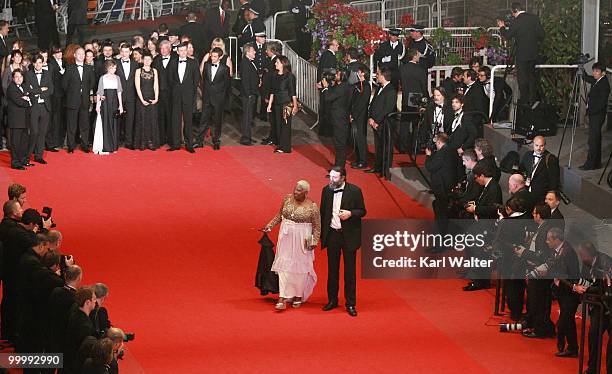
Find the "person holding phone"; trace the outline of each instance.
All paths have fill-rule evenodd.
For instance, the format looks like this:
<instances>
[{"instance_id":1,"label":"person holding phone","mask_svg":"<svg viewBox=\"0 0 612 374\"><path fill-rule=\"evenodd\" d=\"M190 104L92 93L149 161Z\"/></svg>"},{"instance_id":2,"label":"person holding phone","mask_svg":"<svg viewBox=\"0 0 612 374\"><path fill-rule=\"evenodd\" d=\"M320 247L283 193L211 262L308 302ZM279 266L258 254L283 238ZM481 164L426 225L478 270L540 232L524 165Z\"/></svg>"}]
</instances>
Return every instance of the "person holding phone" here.
<instances>
[{"instance_id":1,"label":"person holding phone","mask_svg":"<svg viewBox=\"0 0 612 374\"><path fill-rule=\"evenodd\" d=\"M151 66L153 61L153 57L149 52L145 51L142 61L143 66L135 71L135 84L138 97L138 101L136 107L136 119L134 133L134 148L142 150L146 149L155 150L160 146L160 140L158 122L157 105L159 97L159 80L157 70Z\"/></svg>"}]
</instances>

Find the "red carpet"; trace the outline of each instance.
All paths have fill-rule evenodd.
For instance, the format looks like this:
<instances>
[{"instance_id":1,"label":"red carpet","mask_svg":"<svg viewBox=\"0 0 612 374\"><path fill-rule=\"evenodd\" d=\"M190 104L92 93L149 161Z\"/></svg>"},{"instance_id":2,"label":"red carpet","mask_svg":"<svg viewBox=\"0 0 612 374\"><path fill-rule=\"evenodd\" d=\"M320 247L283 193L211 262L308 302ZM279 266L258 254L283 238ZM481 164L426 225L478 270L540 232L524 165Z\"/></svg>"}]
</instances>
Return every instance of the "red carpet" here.
<instances>
[{"instance_id":1,"label":"red carpet","mask_svg":"<svg viewBox=\"0 0 612 374\"><path fill-rule=\"evenodd\" d=\"M208 148L192 156L186 152L121 152L110 156L59 153L45 155L50 164L21 172L7 169L8 154L0 154L0 165L6 169L3 186L12 181L27 185L29 204L34 207L52 206L58 227L65 233L64 252L73 253L84 269L85 283L104 282L110 286L109 311L114 324L136 333L136 340L128 345L129 353L122 364L122 373L241 373L305 371L319 372L528 373L541 372L574 373L578 361L553 358L555 344L553 340L531 341L514 334L500 334L495 327L484 326L492 311L493 297L485 292L466 294L460 291L461 281L358 281L358 318L350 318L342 308L325 313L319 309L326 301L326 254L317 250L316 270L320 278L311 301L300 309L274 313L272 298L261 297L253 284L258 252L259 229L277 212L283 195L290 192L299 178L309 180L313 189L310 197L318 202L331 155L324 146L297 146L292 154L273 154L270 147L225 147L217 153ZM349 170L349 180L363 188L369 218L431 217L431 213L411 200L394 186L371 175Z\"/></svg>"}]
</instances>

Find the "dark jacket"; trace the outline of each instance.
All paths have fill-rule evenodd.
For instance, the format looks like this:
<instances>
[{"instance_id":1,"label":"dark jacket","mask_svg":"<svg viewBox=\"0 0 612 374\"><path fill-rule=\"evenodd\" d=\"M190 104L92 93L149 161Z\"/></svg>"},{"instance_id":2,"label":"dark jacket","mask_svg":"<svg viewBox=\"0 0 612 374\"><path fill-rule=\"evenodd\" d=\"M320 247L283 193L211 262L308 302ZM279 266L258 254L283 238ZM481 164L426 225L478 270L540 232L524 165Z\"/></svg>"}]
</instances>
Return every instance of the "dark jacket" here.
<instances>
[{"instance_id":1,"label":"dark jacket","mask_svg":"<svg viewBox=\"0 0 612 374\"><path fill-rule=\"evenodd\" d=\"M88 0L68 0L68 25L87 25L87 14Z\"/></svg>"},{"instance_id":2,"label":"dark jacket","mask_svg":"<svg viewBox=\"0 0 612 374\"><path fill-rule=\"evenodd\" d=\"M224 64L219 61L218 66L214 79L211 79L212 75L212 64L209 60L204 66L202 74L203 82L203 101L212 103L215 106L220 106L226 100L225 94L227 91L230 81L229 68Z\"/></svg>"},{"instance_id":3,"label":"dark jacket","mask_svg":"<svg viewBox=\"0 0 612 374\"><path fill-rule=\"evenodd\" d=\"M62 84L65 95L65 107L71 109L78 109L79 107L83 109L88 109L91 103L90 98L93 90L97 83L93 67L86 65L83 66L83 79L80 78L77 66L75 63L67 66L63 77Z\"/></svg>"},{"instance_id":4,"label":"dark jacket","mask_svg":"<svg viewBox=\"0 0 612 374\"><path fill-rule=\"evenodd\" d=\"M176 54L171 54L168 56L168 62L165 69L163 63L163 56L157 55L154 59L152 63L152 67L156 69L158 73L158 82L160 91L170 89L169 82L169 71L168 69L171 65L171 61L176 58Z\"/></svg>"},{"instance_id":5,"label":"dark jacket","mask_svg":"<svg viewBox=\"0 0 612 374\"><path fill-rule=\"evenodd\" d=\"M387 64L393 69L397 69L399 65L399 58L404 55L404 46L402 40L398 40L397 45L393 49L390 42L391 41L387 41L380 43L374 54L374 71L376 71L377 67L382 64Z\"/></svg>"},{"instance_id":6,"label":"dark jacket","mask_svg":"<svg viewBox=\"0 0 612 374\"><path fill-rule=\"evenodd\" d=\"M323 91L323 97L330 105L330 117L335 125L339 125L348 126L349 120L350 110L352 95L352 86L345 82L336 85L330 86Z\"/></svg>"},{"instance_id":7,"label":"dark jacket","mask_svg":"<svg viewBox=\"0 0 612 374\"><path fill-rule=\"evenodd\" d=\"M397 111L397 92L391 83L389 83L383 88L379 87L370 104L369 117L373 119L377 124L382 125L386 123L388 115Z\"/></svg>"},{"instance_id":8,"label":"dark jacket","mask_svg":"<svg viewBox=\"0 0 612 374\"><path fill-rule=\"evenodd\" d=\"M205 35L205 28L213 26L209 25L205 17L204 24L196 22L189 22L181 26L179 30L179 34L188 36L191 40L196 54L196 56L202 56L202 51L210 49L210 42L206 44L208 39Z\"/></svg>"},{"instance_id":9,"label":"dark jacket","mask_svg":"<svg viewBox=\"0 0 612 374\"><path fill-rule=\"evenodd\" d=\"M465 114L461 117L461 120L453 132L452 126L454 119L450 121L445 121L445 125L451 125L445 130L449 137L449 142L448 144L450 148L456 150L460 148L464 150L474 148L474 143L477 136L477 129L472 117Z\"/></svg>"},{"instance_id":10,"label":"dark jacket","mask_svg":"<svg viewBox=\"0 0 612 374\"><path fill-rule=\"evenodd\" d=\"M458 180L457 173L459 161L457 151L445 145L430 156L428 156L425 162L425 167L430 173L431 188L437 199L443 198L445 199L452 188L457 184Z\"/></svg>"},{"instance_id":11,"label":"dark jacket","mask_svg":"<svg viewBox=\"0 0 612 374\"><path fill-rule=\"evenodd\" d=\"M367 214L361 189L355 185L345 182L340 209L351 211L351 217L346 220L341 221L341 225L347 250L357 250L361 245L361 219ZM332 217L334 192L328 185L322 190L320 211L321 215L321 247L326 248Z\"/></svg>"},{"instance_id":12,"label":"dark jacket","mask_svg":"<svg viewBox=\"0 0 612 374\"><path fill-rule=\"evenodd\" d=\"M8 127L12 129L24 129L29 128L29 122L30 102L22 98L24 96L28 96L28 94L25 83L21 85L23 92L19 89L15 83L11 82L7 88L6 96L7 102L7 109Z\"/></svg>"},{"instance_id":13,"label":"dark jacket","mask_svg":"<svg viewBox=\"0 0 612 374\"><path fill-rule=\"evenodd\" d=\"M187 101L191 100L195 105L197 89L200 83L200 73L198 65L195 60L187 58L185 62L181 62L176 58L170 60L167 67L168 71L168 80L169 86L172 90L172 95L176 98L181 97L183 101ZM181 83L178 72L178 63L187 63L182 83ZM226 97L224 93L222 97Z\"/></svg>"},{"instance_id":14,"label":"dark jacket","mask_svg":"<svg viewBox=\"0 0 612 374\"><path fill-rule=\"evenodd\" d=\"M483 87L479 82L474 82L468 89L466 86L464 97L464 105L463 110L465 114L473 119L473 123L478 124L476 125L483 123L488 116L488 100Z\"/></svg>"},{"instance_id":15,"label":"dark jacket","mask_svg":"<svg viewBox=\"0 0 612 374\"><path fill-rule=\"evenodd\" d=\"M502 192L499 184L493 177L487 186L484 187L482 192L476 203L476 208L475 213L479 219L498 219L498 208L502 203Z\"/></svg>"},{"instance_id":16,"label":"dark jacket","mask_svg":"<svg viewBox=\"0 0 612 374\"><path fill-rule=\"evenodd\" d=\"M74 305L71 311L66 332L66 338L64 346L64 367L70 370L69 372L73 373L76 365L77 353L85 338L89 336L95 336L95 329L89 317L81 310Z\"/></svg>"},{"instance_id":17,"label":"dark jacket","mask_svg":"<svg viewBox=\"0 0 612 374\"><path fill-rule=\"evenodd\" d=\"M241 65L241 96L246 97L259 95L259 85L260 79L254 62L245 57L243 57Z\"/></svg>"},{"instance_id":18,"label":"dark jacket","mask_svg":"<svg viewBox=\"0 0 612 374\"><path fill-rule=\"evenodd\" d=\"M586 82L591 84L591 88L588 95L587 113L590 115L601 115L605 116L607 112L609 95L610 95L610 84L608 79L605 75L597 82L592 76L585 74L584 79Z\"/></svg>"},{"instance_id":19,"label":"dark jacket","mask_svg":"<svg viewBox=\"0 0 612 374\"><path fill-rule=\"evenodd\" d=\"M427 72L423 67L416 63L409 62L409 63L404 64L399 68L402 91L402 104L403 108L410 106L416 106L416 105L409 103L409 93L415 93L420 94L426 97L428 96L427 77Z\"/></svg>"},{"instance_id":20,"label":"dark jacket","mask_svg":"<svg viewBox=\"0 0 612 374\"><path fill-rule=\"evenodd\" d=\"M40 86L38 82L37 76L34 71L27 71L25 74L25 84L29 93L31 103L36 103L38 98L42 98L44 101L44 105L49 112L52 110L51 96L55 93L52 75L52 72L42 70L41 81ZM41 87L45 87L48 89L46 91L42 91Z\"/></svg>"},{"instance_id":21,"label":"dark jacket","mask_svg":"<svg viewBox=\"0 0 612 374\"><path fill-rule=\"evenodd\" d=\"M533 193L536 203L543 201L547 192L551 190L558 190L560 186L560 170L557 157L546 150L537 164L534 172L534 162L535 158L533 152L529 152L524 155L518 169L524 173L527 178L530 178L530 191Z\"/></svg>"},{"instance_id":22,"label":"dark jacket","mask_svg":"<svg viewBox=\"0 0 612 374\"><path fill-rule=\"evenodd\" d=\"M121 59L117 59L117 67L116 74L120 77L122 91L121 96L123 102L136 102L137 96L135 85L135 73L138 68L138 64L134 60L130 59L130 65L129 72L125 72Z\"/></svg>"},{"instance_id":23,"label":"dark jacket","mask_svg":"<svg viewBox=\"0 0 612 374\"><path fill-rule=\"evenodd\" d=\"M337 68L338 65L336 55L329 50L325 50L322 54L318 64L317 73L317 81L321 81L323 71L333 68Z\"/></svg>"},{"instance_id":24,"label":"dark jacket","mask_svg":"<svg viewBox=\"0 0 612 374\"><path fill-rule=\"evenodd\" d=\"M539 44L544 40L544 31L541 25L539 18L535 15L528 13L522 13L515 18L509 28L501 28L501 33L504 38L509 39L514 39L516 44L516 53L515 57L516 61L535 61L539 59Z\"/></svg>"}]
</instances>

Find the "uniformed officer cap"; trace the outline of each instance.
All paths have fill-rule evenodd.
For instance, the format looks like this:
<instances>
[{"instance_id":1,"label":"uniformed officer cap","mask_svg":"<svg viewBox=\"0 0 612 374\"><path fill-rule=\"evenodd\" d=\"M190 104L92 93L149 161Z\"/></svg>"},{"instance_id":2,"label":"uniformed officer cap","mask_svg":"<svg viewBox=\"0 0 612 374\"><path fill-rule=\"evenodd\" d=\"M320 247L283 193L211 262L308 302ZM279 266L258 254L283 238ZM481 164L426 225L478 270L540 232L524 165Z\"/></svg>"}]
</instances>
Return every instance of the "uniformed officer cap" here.
<instances>
[{"instance_id":1,"label":"uniformed officer cap","mask_svg":"<svg viewBox=\"0 0 612 374\"><path fill-rule=\"evenodd\" d=\"M262 31L258 32L256 32L255 35L257 37L266 37L266 32Z\"/></svg>"},{"instance_id":2,"label":"uniformed officer cap","mask_svg":"<svg viewBox=\"0 0 612 374\"><path fill-rule=\"evenodd\" d=\"M415 24L408 28L408 31L415 31L423 33L425 28L423 25L422 25Z\"/></svg>"},{"instance_id":3,"label":"uniformed officer cap","mask_svg":"<svg viewBox=\"0 0 612 374\"><path fill-rule=\"evenodd\" d=\"M388 30L388 34L394 36L400 36L401 32L401 30L396 28L392 28Z\"/></svg>"},{"instance_id":4,"label":"uniformed officer cap","mask_svg":"<svg viewBox=\"0 0 612 374\"><path fill-rule=\"evenodd\" d=\"M260 11L256 8L252 6L249 6L248 10L256 15L260 16Z\"/></svg>"}]
</instances>

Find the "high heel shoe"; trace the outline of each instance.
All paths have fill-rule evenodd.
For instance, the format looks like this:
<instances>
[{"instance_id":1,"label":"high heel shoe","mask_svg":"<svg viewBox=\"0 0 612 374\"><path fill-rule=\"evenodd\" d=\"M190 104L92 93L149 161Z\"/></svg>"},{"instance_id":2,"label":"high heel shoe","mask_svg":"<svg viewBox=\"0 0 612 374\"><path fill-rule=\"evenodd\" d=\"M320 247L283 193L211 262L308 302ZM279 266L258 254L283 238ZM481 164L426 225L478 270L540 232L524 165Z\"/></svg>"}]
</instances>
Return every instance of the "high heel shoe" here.
<instances>
[{"instance_id":1,"label":"high heel shoe","mask_svg":"<svg viewBox=\"0 0 612 374\"><path fill-rule=\"evenodd\" d=\"M282 299L279 299L275 306L275 309L281 311L286 309L286 301Z\"/></svg>"}]
</instances>

